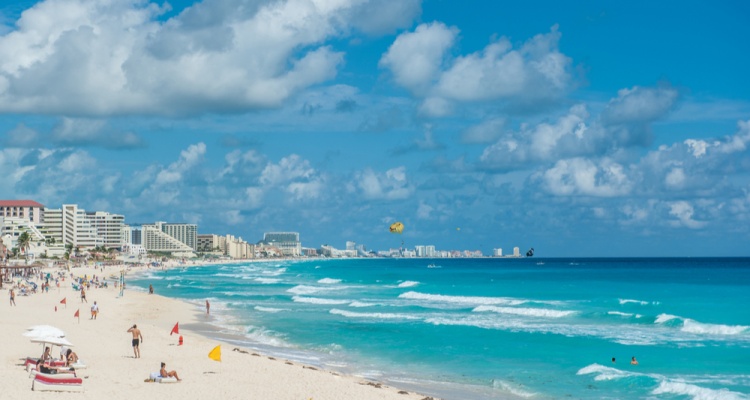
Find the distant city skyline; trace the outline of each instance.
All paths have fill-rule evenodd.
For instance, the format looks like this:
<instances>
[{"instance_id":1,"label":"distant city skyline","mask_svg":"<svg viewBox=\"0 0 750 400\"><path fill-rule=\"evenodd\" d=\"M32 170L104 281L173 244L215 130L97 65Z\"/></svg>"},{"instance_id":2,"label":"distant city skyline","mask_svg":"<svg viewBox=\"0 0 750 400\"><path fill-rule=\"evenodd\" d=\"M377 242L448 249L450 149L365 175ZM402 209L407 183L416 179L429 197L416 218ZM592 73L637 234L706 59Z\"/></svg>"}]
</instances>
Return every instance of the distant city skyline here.
<instances>
[{"instance_id":1,"label":"distant city skyline","mask_svg":"<svg viewBox=\"0 0 750 400\"><path fill-rule=\"evenodd\" d=\"M747 78L750 3L583 2L542 1L514 4L485 0L473 2L346 0L325 4L308 0L257 1L249 8L241 0L188 1L22 0L0 6L0 199L32 199L46 205L77 204L85 210L106 210L134 221L179 221L249 239L270 232L296 231L310 247L356 241L376 250L430 244L442 249L476 249L489 256L494 248L536 248L535 256L750 256L750 82ZM399 220L405 227L402 234L391 234L388 227Z\"/></svg>"}]
</instances>

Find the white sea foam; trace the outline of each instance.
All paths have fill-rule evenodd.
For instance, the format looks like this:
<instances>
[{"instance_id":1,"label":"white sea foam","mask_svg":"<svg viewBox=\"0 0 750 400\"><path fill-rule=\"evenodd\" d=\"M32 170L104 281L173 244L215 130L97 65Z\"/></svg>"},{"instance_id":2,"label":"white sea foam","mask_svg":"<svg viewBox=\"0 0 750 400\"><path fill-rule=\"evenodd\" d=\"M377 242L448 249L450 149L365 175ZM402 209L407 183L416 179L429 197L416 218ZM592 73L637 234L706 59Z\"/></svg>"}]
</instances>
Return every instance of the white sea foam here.
<instances>
[{"instance_id":1,"label":"white sea foam","mask_svg":"<svg viewBox=\"0 0 750 400\"><path fill-rule=\"evenodd\" d=\"M597 374L594 378L595 381L601 381L614 380L622 378L637 375L634 373L624 371L614 368L605 366L595 363L580 369L577 373L577 375L584 375Z\"/></svg>"},{"instance_id":2,"label":"white sea foam","mask_svg":"<svg viewBox=\"0 0 750 400\"><path fill-rule=\"evenodd\" d=\"M219 273L217 273L213 276L220 277L241 278L242 278L245 276L241 274Z\"/></svg>"},{"instance_id":3,"label":"white sea foam","mask_svg":"<svg viewBox=\"0 0 750 400\"><path fill-rule=\"evenodd\" d=\"M655 321L656 324L662 324L668 321L675 319L680 319L680 317L674 315L666 314L661 314L659 315L658 315Z\"/></svg>"},{"instance_id":4,"label":"white sea foam","mask_svg":"<svg viewBox=\"0 0 750 400\"><path fill-rule=\"evenodd\" d=\"M288 292L300 295L305 295L317 293L325 290L324 288L312 286L304 285L298 285L294 287L287 290L287 292Z\"/></svg>"},{"instance_id":5,"label":"white sea foam","mask_svg":"<svg viewBox=\"0 0 750 400\"><path fill-rule=\"evenodd\" d=\"M507 382L498 380L493 380L492 383L494 388L500 389L504 391L512 394L519 397L525 398L529 398L533 397L537 394L535 393L524 390L518 386L522 386L518 383L511 384Z\"/></svg>"},{"instance_id":6,"label":"white sea foam","mask_svg":"<svg viewBox=\"0 0 750 400\"><path fill-rule=\"evenodd\" d=\"M267 278L257 277L259 278L254 278L253 280L262 284L273 284L281 282L281 279L275 278Z\"/></svg>"},{"instance_id":7,"label":"white sea foam","mask_svg":"<svg viewBox=\"0 0 750 400\"><path fill-rule=\"evenodd\" d=\"M680 331L690 333L701 335L703 334L712 335L738 335L750 332L750 326L738 325L730 325L703 323L696 321L692 319L668 314L659 314L655 320L655 324L664 324L670 321L676 320L681 323Z\"/></svg>"},{"instance_id":8,"label":"white sea foam","mask_svg":"<svg viewBox=\"0 0 750 400\"><path fill-rule=\"evenodd\" d=\"M478 312L488 311L498 313L532 317L553 318L561 318L577 313L574 311L564 311L548 309L512 307L500 307L488 305L484 305L476 307L471 311Z\"/></svg>"},{"instance_id":9,"label":"white sea foam","mask_svg":"<svg viewBox=\"0 0 750 400\"><path fill-rule=\"evenodd\" d=\"M397 286L397 287L401 288L412 287L419 285L419 282L415 281L405 281L401 283Z\"/></svg>"},{"instance_id":10,"label":"white sea foam","mask_svg":"<svg viewBox=\"0 0 750 400\"><path fill-rule=\"evenodd\" d=\"M337 309L333 309L329 311L332 314L340 315L351 318L361 318L384 319L391 319L414 320L418 320L421 318L416 316L406 314L394 313L364 313L352 312L344 310Z\"/></svg>"},{"instance_id":11,"label":"white sea foam","mask_svg":"<svg viewBox=\"0 0 750 400\"><path fill-rule=\"evenodd\" d=\"M276 313L284 311L287 311L284 309L268 307L256 306L253 308L258 311L270 313Z\"/></svg>"},{"instance_id":12,"label":"white sea foam","mask_svg":"<svg viewBox=\"0 0 750 400\"><path fill-rule=\"evenodd\" d=\"M456 296L433 294L431 294L410 291L399 295L399 298L414 300L420 300L453 304L466 306L487 305L519 305L528 302L528 300L515 299L511 298L493 297Z\"/></svg>"},{"instance_id":13,"label":"white sea foam","mask_svg":"<svg viewBox=\"0 0 750 400\"><path fill-rule=\"evenodd\" d=\"M665 380L667 381L661 381L658 387L651 392L655 395L666 394L671 394L683 396L689 396L694 400L737 400L748 399L748 396L737 392L733 392L726 389L711 389L687 383L671 381Z\"/></svg>"},{"instance_id":14,"label":"white sea foam","mask_svg":"<svg viewBox=\"0 0 750 400\"><path fill-rule=\"evenodd\" d=\"M349 304L350 308L351 307L361 308L368 307L376 306L378 304L373 303L369 303L357 301L354 301Z\"/></svg>"},{"instance_id":15,"label":"white sea foam","mask_svg":"<svg viewBox=\"0 0 750 400\"><path fill-rule=\"evenodd\" d=\"M293 296L292 299L294 302L303 303L313 304L334 305L347 304L351 302L351 300L330 299L322 298L309 297L299 296Z\"/></svg>"},{"instance_id":16,"label":"white sea foam","mask_svg":"<svg viewBox=\"0 0 750 400\"><path fill-rule=\"evenodd\" d=\"M265 270L261 273L268 275L277 276L283 274L288 269L284 268L277 268L279 269L269 270Z\"/></svg>"},{"instance_id":17,"label":"white sea foam","mask_svg":"<svg viewBox=\"0 0 750 400\"><path fill-rule=\"evenodd\" d=\"M634 315L631 313L627 313L616 311L608 311L607 315L616 315L624 317L630 317Z\"/></svg>"},{"instance_id":18,"label":"white sea foam","mask_svg":"<svg viewBox=\"0 0 750 400\"><path fill-rule=\"evenodd\" d=\"M319 280L316 282L323 284L333 284L340 283L341 281L341 279L326 278L324 278Z\"/></svg>"},{"instance_id":19,"label":"white sea foam","mask_svg":"<svg viewBox=\"0 0 750 400\"><path fill-rule=\"evenodd\" d=\"M649 304L656 305L660 304L660 303L656 301L652 302L640 300L630 299L618 299L620 305L621 304L622 305L631 303L629 304L649 305Z\"/></svg>"},{"instance_id":20,"label":"white sea foam","mask_svg":"<svg viewBox=\"0 0 750 400\"><path fill-rule=\"evenodd\" d=\"M691 319L685 319L681 331L699 334L726 335L738 335L746 332L750 332L750 327L739 325L732 326L728 325L714 324L701 323Z\"/></svg>"}]
</instances>

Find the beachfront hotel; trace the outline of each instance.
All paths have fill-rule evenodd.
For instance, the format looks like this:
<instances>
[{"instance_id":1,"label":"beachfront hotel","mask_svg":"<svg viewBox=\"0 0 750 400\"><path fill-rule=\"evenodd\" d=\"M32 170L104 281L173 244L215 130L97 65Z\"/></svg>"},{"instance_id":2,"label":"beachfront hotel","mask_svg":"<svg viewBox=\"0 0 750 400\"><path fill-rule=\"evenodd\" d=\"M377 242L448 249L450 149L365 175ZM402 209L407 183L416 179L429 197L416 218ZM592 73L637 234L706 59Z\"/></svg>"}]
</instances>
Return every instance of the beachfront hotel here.
<instances>
[{"instance_id":1,"label":"beachfront hotel","mask_svg":"<svg viewBox=\"0 0 750 400\"><path fill-rule=\"evenodd\" d=\"M44 205L32 200L0 200L0 217L11 217L24 219L38 225L43 221L43 217Z\"/></svg>"},{"instance_id":2,"label":"beachfront hotel","mask_svg":"<svg viewBox=\"0 0 750 400\"><path fill-rule=\"evenodd\" d=\"M197 251L217 255L222 255L237 259L243 259L254 258L255 252L255 246L245 241L240 237L236 237L232 235L228 235L222 236L214 234L201 234L197 236L198 244Z\"/></svg>"},{"instance_id":3,"label":"beachfront hotel","mask_svg":"<svg viewBox=\"0 0 750 400\"><path fill-rule=\"evenodd\" d=\"M284 256L299 257L302 253L302 248L298 232L270 232L268 233L264 233L264 238L259 244L271 246L275 247L281 250L281 251Z\"/></svg>"},{"instance_id":4,"label":"beachfront hotel","mask_svg":"<svg viewBox=\"0 0 750 400\"><path fill-rule=\"evenodd\" d=\"M145 224L141 226L142 244L144 248L148 251L169 253L175 256L194 257L194 246L197 246L197 225L191 224L168 223L159 221L153 224ZM192 247L189 243L193 243Z\"/></svg>"}]
</instances>

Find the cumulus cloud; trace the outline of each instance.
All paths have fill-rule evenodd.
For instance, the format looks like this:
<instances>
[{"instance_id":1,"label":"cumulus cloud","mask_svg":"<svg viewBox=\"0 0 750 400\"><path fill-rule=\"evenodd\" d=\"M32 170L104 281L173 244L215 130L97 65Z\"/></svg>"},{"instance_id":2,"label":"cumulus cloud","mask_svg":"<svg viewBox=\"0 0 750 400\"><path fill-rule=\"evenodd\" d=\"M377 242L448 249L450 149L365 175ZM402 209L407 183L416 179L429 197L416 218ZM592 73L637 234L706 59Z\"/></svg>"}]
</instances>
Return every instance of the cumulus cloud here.
<instances>
[{"instance_id":1,"label":"cumulus cloud","mask_svg":"<svg viewBox=\"0 0 750 400\"><path fill-rule=\"evenodd\" d=\"M385 173L378 173L373 170L368 168L355 174L355 186L350 189L350 191L355 191L362 194L363 198L370 199L400 200L408 198L414 191L414 188L408 181L405 167L397 167L386 171Z\"/></svg>"},{"instance_id":2,"label":"cumulus cloud","mask_svg":"<svg viewBox=\"0 0 750 400\"><path fill-rule=\"evenodd\" d=\"M571 108L568 113L562 116L552 123L541 123L535 126L526 126L519 132L515 133L509 132L502 135L499 140L485 149L480 157L480 161L485 168L507 170L514 169L524 169L529 163L538 162L550 162L562 158L586 154L592 152L592 148L599 139L601 134L595 129L591 129L586 125L586 120L589 115L585 107L580 104Z\"/></svg>"},{"instance_id":3,"label":"cumulus cloud","mask_svg":"<svg viewBox=\"0 0 750 400\"><path fill-rule=\"evenodd\" d=\"M435 140L431 125L425 125L424 134L423 138L415 140L411 143L402 147L398 147L393 150L393 154L401 155L414 152L425 151L432 151L444 149L445 145Z\"/></svg>"},{"instance_id":4,"label":"cumulus cloud","mask_svg":"<svg viewBox=\"0 0 750 400\"><path fill-rule=\"evenodd\" d=\"M515 50L509 39L503 37L490 43L480 51L447 60L448 51L454 44L458 30L438 22L421 24L414 31L401 34L381 59L380 66L390 70L395 82L425 99L419 111L425 116L445 116L450 110L450 102L476 102L500 100L527 101L531 100L556 98L571 88L572 76L570 71L571 59L559 51L558 45L561 35L555 25L549 33L536 35Z\"/></svg>"},{"instance_id":5,"label":"cumulus cloud","mask_svg":"<svg viewBox=\"0 0 750 400\"><path fill-rule=\"evenodd\" d=\"M303 159L299 156L294 154L287 157L282 158L278 164L269 163L263 170L259 179L260 184L266 186L284 187L284 190L290 195L293 200L298 201L317 198L322 194L324 187L324 178L318 174L316 170L310 166L309 161Z\"/></svg>"},{"instance_id":6,"label":"cumulus cloud","mask_svg":"<svg viewBox=\"0 0 750 400\"><path fill-rule=\"evenodd\" d=\"M34 129L31 128L20 122L16 127L7 132L6 137L3 141L4 145L10 147L31 147L37 145L37 141L39 137L39 133Z\"/></svg>"},{"instance_id":7,"label":"cumulus cloud","mask_svg":"<svg viewBox=\"0 0 750 400\"><path fill-rule=\"evenodd\" d=\"M506 120L503 118L491 118L477 125L472 126L463 131L461 135L462 142L473 144L483 144L492 143L500 137L506 124Z\"/></svg>"},{"instance_id":8,"label":"cumulus cloud","mask_svg":"<svg viewBox=\"0 0 750 400\"><path fill-rule=\"evenodd\" d=\"M666 87L649 88L636 86L629 89L621 89L618 93L618 97L611 100L602 114L602 118L604 122L609 124L650 122L660 118L673 108L678 98L678 91L672 88Z\"/></svg>"},{"instance_id":9,"label":"cumulus cloud","mask_svg":"<svg viewBox=\"0 0 750 400\"><path fill-rule=\"evenodd\" d=\"M166 21L159 20L167 9L141 0L71 0L67 1L45 0L24 11L12 32L0 37L0 111L60 114L75 116L101 116L131 114L181 115L210 112L232 113L277 106L301 90L333 78L343 60L343 54L326 45L326 41L348 35L352 28L375 34L407 25L421 10L418 0L410 0L393 6L382 1L344 1L325 3L309 0L289 0L254 4L212 0L197 3ZM382 10L386 8L399 18L357 18L372 7Z\"/></svg>"},{"instance_id":10,"label":"cumulus cloud","mask_svg":"<svg viewBox=\"0 0 750 400\"><path fill-rule=\"evenodd\" d=\"M397 83L418 94L427 90L441 71L440 71L446 51L452 47L459 29L438 22L426 24L421 24L412 32L405 32L398 36L380 60L380 66L391 71Z\"/></svg>"},{"instance_id":11,"label":"cumulus cloud","mask_svg":"<svg viewBox=\"0 0 750 400\"><path fill-rule=\"evenodd\" d=\"M632 183L629 179L623 166L606 158L598 163L582 158L575 158L559 161L551 168L543 172L540 177L543 183L543 187L551 193L556 195L573 196L585 196L608 197L621 196L629 193L632 188Z\"/></svg>"},{"instance_id":12,"label":"cumulus cloud","mask_svg":"<svg viewBox=\"0 0 750 400\"><path fill-rule=\"evenodd\" d=\"M685 201L678 201L670 204L669 214L677 219L672 221L671 220L672 225L678 227L685 227L693 229L698 229L706 226L708 222L693 220L694 210L692 205Z\"/></svg>"},{"instance_id":13,"label":"cumulus cloud","mask_svg":"<svg viewBox=\"0 0 750 400\"><path fill-rule=\"evenodd\" d=\"M485 148L480 158L480 163L483 168L505 171L523 169L535 164L542 164L573 157L591 157L612 156L632 147L645 147L652 142L650 124L654 120L662 117L671 110L677 97L677 93L674 89L637 87L620 91L617 98L612 99L599 115L591 115L585 104L577 104L555 120L541 122L534 125L523 124L518 132L509 131L501 132L497 123L490 119L483 123L472 128L465 134L485 135L490 131L499 137L492 145ZM703 154L711 144L696 140L688 142L694 154ZM742 148L744 142L740 137L731 142L725 142L722 148Z\"/></svg>"}]
</instances>

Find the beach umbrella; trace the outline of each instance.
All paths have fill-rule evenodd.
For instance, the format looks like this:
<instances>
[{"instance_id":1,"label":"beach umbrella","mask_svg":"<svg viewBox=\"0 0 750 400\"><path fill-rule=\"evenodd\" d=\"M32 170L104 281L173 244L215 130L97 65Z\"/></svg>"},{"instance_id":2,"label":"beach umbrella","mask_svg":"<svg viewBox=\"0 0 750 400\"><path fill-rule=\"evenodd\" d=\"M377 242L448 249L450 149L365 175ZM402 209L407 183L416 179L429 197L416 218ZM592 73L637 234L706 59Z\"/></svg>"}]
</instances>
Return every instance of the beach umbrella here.
<instances>
[{"instance_id":1,"label":"beach umbrella","mask_svg":"<svg viewBox=\"0 0 750 400\"><path fill-rule=\"evenodd\" d=\"M35 337L31 338L31 343L41 343L45 345L53 345L62 346L73 347L73 344L68 341L67 339L59 337L49 336L44 337Z\"/></svg>"},{"instance_id":2,"label":"beach umbrella","mask_svg":"<svg viewBox=\"0 0 750 400\"><path fill-rule=\"evenodd\" d=\"M38 325L27 328L27 332L24 333L23 336L28 337L65 337L65 333L60 329L56 327L48 325Z\"/></svg>"}]
</instances>

